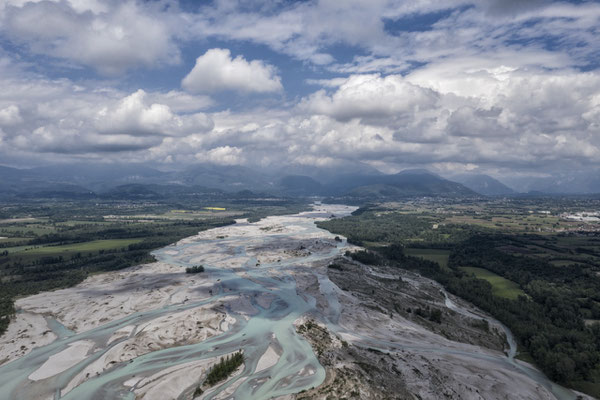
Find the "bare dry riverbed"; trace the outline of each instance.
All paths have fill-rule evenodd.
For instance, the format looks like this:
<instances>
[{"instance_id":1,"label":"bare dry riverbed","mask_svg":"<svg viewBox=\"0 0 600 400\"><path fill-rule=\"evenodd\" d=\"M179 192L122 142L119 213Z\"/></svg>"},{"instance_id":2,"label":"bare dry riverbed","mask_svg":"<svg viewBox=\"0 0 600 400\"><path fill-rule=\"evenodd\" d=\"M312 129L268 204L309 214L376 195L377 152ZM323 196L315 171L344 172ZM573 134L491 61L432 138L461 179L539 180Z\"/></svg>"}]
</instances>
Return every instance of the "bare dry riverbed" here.
<instances>
[{"instance_id":1,"label":"bare dry riverbed","mask_svg":"<svg viewBox=\"0 0 600 400\"><path fill-rule=\"evenodd\" d=\"M346 215L354 209L346 206L317 206L313 212L267 218L255 223L240 220L237 224L205 231L155 252L158 262L91 277L76 287L30 296L17 301L18 315L0 340L0 399L191 399L210 367L222 357L242 349L246 363L226 381L211 388L203 387L202 399L347 398L575 399L577 394L554 385L532 367L513 360L514 350L505 343L505 328L481 312L444 293L437 284L405 271L370 268L339 257L352 246L313 225L319 219ZM407 314L407 309L421 306L441 308L444 322L437 325ZM203 274L185 274L185 267L201 264L207 269ZM484 318L492 328L484 333L473 326ZM343 270L332 271L326 267L336 258L343 264Z\"/></svg>"}]
</instances>

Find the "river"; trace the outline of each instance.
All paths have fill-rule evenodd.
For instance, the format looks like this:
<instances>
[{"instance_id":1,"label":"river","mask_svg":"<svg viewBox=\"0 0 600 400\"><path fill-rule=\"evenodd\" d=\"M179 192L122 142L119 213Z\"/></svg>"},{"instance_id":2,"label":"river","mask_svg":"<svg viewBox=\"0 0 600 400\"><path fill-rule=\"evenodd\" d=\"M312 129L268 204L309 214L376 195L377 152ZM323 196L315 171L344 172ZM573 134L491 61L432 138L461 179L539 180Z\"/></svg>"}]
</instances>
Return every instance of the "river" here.
<instances>
[{"instance_id":1,"label":"river","mask_svg":"<svg viewBox=\"0 0 600 400\"><path fill-rule=\"evenodd\" d=\"M315 211L284 217L270 217L263 221L260 229L244 221L228 227L217 228L153 252L158 261L183 268L201 263L206 269L206 274L215 284L210 297L199 299L191 298L146 311L136 312L80 333L69 330L51 316L46 316L48 326L58 337L50 344L35 348L28 354L0 367L0 399L63 399L67 400L134 399L147 378L167 369L220 357L242 349L246 360L243 370L216 390L204 394L204 399L223 397L241 399L265 399L292 394L320 385L325 380L325 372L308 343L295 330L294 321L307 313L317 313L315 299L299 292L292 270L297 267L323 263L343 253L348 246L346 241L334 241L334 235L317 228L314 222L318 219L348 215L354 208L343 206L318 206ZM235 320L226 330L199 343L178 345L153 351L122 363L115 363L98 375L88 377L71 391L64 390L75 377L124 340L130 339L135 331L123 338L109 342L116 332L131 326L139 327L163 317L215 303L225 304L227 314ZM551 391L560 400L576 399L574 393L551 382L535 370L513 360L516 347L509 330L505 327L511 350L507 357L482 354L462 354L478 358L484 357L518 370ZM327 314L321 317L331 331L342 334L346 330L337 324L342 307L337 298L338 288L322 273L318 278L319 289L328 301ZM43 365L52 357L84 343L91 348L83 356L57 373L36 381L27 378L39 375ZM403 348L414 351L443 353L456 350L401 345L365 337L364 344L384 350ZM277 348L278 357L267 367L257 371L257 365L270 346ZM196 387L188 378L186 385L177 395L179 399L189 398ZM249 302L250 311L235 306L233 299L243 296ZM468 313L447 298L446 306L462 313ZM261 251L272 253L272 257L261 258ZM305 248L299 247L297 243L308 243Z\"/></svg>"}]
</instances>

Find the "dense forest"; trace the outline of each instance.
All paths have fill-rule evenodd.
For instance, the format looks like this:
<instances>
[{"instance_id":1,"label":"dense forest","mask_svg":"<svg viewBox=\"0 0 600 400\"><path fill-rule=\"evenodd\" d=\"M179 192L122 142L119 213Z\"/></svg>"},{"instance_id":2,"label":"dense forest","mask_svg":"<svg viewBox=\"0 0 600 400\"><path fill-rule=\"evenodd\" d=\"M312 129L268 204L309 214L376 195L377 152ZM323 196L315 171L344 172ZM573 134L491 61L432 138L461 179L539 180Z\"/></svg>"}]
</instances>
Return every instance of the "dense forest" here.
<instances>
[{"instance_id":1,"label":"dense forest","mask_svg":"<svg viewBox=\"0 0 600 400\"><path fill-rule=\"evenodd\" d=\"M551 379L596 396L600 395L600 323L596 323L600 318L600 280L596 268L587 264L555 265L544 258L506 252L501 249L523 246L539 246L542 238L551 246L552 239L535 235L511 235L471 226L448 225L431 233L435 215L391 215L362 210L355 216L318 223L334 233L344 235L354 242L364 244L369 250L353 253L352 257L361 262L374 265L383 263L418 272L441 283L448 291L469 301L491 314L510 328L519 342L519 350L526 353ZM512 300L494 295L491 283L464 271L462 267L483 268L518 284L526 295ZM406 245L415 246L451 249L447 267L443 267L434 262L404 254ZM440 232L446 233L439 242Z\"/></svg>"},{"instance_id":2,"label":"dense forest","mask_svg":"<svg viewBox=\"0 0 600 400\"><path fill-rule=\"evenodd\" d=\"M430 228L440 222L441 218L431 215L395 214L387 219L388 213L371 211L367 212L360 208L355 214L349 217L318 222L318 226L333 232L343 233L347 238L349 242L358 245L375 245L383 243L394 243L411 244L411 246L420 246L433 243L439 248L449 248L455 243L468 238L476 231L484 231L484 229L467 225L442 225L435 229Z\"/></svg>"}]
</instances>

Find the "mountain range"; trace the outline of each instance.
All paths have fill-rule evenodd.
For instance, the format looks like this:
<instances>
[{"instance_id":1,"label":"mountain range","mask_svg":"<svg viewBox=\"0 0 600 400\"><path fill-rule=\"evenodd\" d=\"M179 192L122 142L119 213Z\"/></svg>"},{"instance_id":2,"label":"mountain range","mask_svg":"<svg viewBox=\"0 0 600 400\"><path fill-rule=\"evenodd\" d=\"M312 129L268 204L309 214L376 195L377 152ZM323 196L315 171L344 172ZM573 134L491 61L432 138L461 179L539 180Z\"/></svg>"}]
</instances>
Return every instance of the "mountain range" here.
<instances>
[{"instance_id":1,"label":"mountain range","mask_svg":"<svg viewBox=\"0 0 600 400\"><path fill-rule=\"evenodd\" d=\"M449 178L462 184L472 190L482 195L489 196L508 196L516 194L517 192L498 180L488 175L480 174L463 174L459 175L454 175Z\"/></svg>"},{"instance_id":2,"label":"mountain range","mask_svg":"<svg viewBox=\"0 0 600 400\"><path fill-rule=\"evenodd\" d=\"M276 170L256 170L239 166L220 166L209 164L199 164L177 170L160 170L143 165L129 164L73 164L23 169L0 166L0 198L43 197L131 199L156 199L184 194L221 195L236 193L259 195L298 197L312 196L341 198L345 200L368 201L380 201L422 196L439 197L512 196L519 195L515 190L491 176L480 174L466 174L443 177L424 169L408 169L395 174L385 174L369 166L357 163L332 167L319 167L295 165L283 167ZM600 193L600 179L597 175L570 178L564 177L538 179L534 182L517 182L522 187L545 193Z\"/></svg>"}]
</instances>

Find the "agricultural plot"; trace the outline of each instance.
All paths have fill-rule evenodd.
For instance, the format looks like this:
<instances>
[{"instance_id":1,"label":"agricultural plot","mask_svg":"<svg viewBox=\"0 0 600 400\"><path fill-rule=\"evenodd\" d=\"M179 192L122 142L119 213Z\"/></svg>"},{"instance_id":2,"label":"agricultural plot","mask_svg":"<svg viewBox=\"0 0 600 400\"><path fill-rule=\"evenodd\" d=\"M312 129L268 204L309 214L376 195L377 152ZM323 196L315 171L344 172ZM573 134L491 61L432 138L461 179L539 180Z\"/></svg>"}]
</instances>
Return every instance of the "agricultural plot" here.
<instances>
[{"instance_id":1,"label":"agricultural plot","mask_svg":"<svg viewBox=\"0 0 600 400\"><path fill-rule=\"evenodd\" d=\"M143 238L133 238L131 239L120 239L98 240L72 244L55 246L51 245L27 249L28 254L42 255L46 255L50 256L68 253L86 252L86 253L104 250L113 250L126 248L131 244L139 243L143 241Z\"/></svg>"},{"instance_id":2,"label":"agricultural plot","mask_svg":"<svg viewBox=\"0 0 600 400\"><path fill-rule=\"evenodd\" d=\"M26 237L33 237L46 234L52 233L56 231L56 228L51 224L47 222L45 223L20 223L4 224L0 224L0 236L4 236L13 237L17 236Z\"/></svg>"},{"instance_id":3,"label":"agricultural plot","mask_svg":"<svg viewBox=\"0 0 600 400\"><path fill-rule=\"evenodd\" d=\"M61 227L66 227L87 226L95 226L93 227L109 225L111 223L107 221L97 221L89 220L91 221L81 220L70 220L68 221L58 222L54 225Z\"/></svg>"},{"instance_id":4,"label":"agricultural plot","mask_svg":"<svg viewBox=\"0 0 600 400\"><path fill-rule=\"evenodd\" d=\"M479 216L468 213L464 215L457 215L447 218L443 223L450 224L464 224L477 226L488 229L492 229L507 232L535 232L540 234L554 231L564 225L569 225L569 222L561 222L559 218L554 216L533 214L534 215L524 214L514 214Z\"/></svg>"},{"instance_id":5,"label":"agricultural plot","mask_svg":"<svg viewBox=\"0 0 600 400\"><path fill-rule=\"evenodd\" d=\"M514 300L521 296L526 296L525 292L523 292L517 284L483 268L469 267L460 267L460 269L468 273L474 274L476 278L488 281L492 286L492 293L496 296Z\"/></svg>"},{"instance_id":6,"label":"agricultural plot","mask_svg":"<svg viewBox=\"0 0 600 400\"><path fill-rule=\"evenodd\" d=\"M24 242L32 238L22 237L6 237L0 236L0 246L10 246L16 244L14 243L19 243Z\"/></svg>"},{"instance_id":7,"label":"agricultural plot","mask_svg":"<svg viewBox=\"0 0 600 400\"><path fill-rule=\"evenodd\" d=\"M443 249L419 248L405 248L404 251L406 255L421 258L438 263L443 269L448 269L448 259L450 254L450 250Z\"/></svg>"},{"instance_id":8,"label":"agricultural plot","mask_svg":"<svg viewBox=\"0 0 600 400\"><path fill-rule=\"evenodd\" d=\"M171 210L164 213L156 214L141 214L119 215L107 215L103 217L106 222L150 222L155 223L163 221L169 222L176 221L182 221L203 220L217 218L227 218L240 216L244 214L244 212L239 210L228 210L225 208L218 208L214 207L203 210Z\"/></svg>"}]
</instances>

